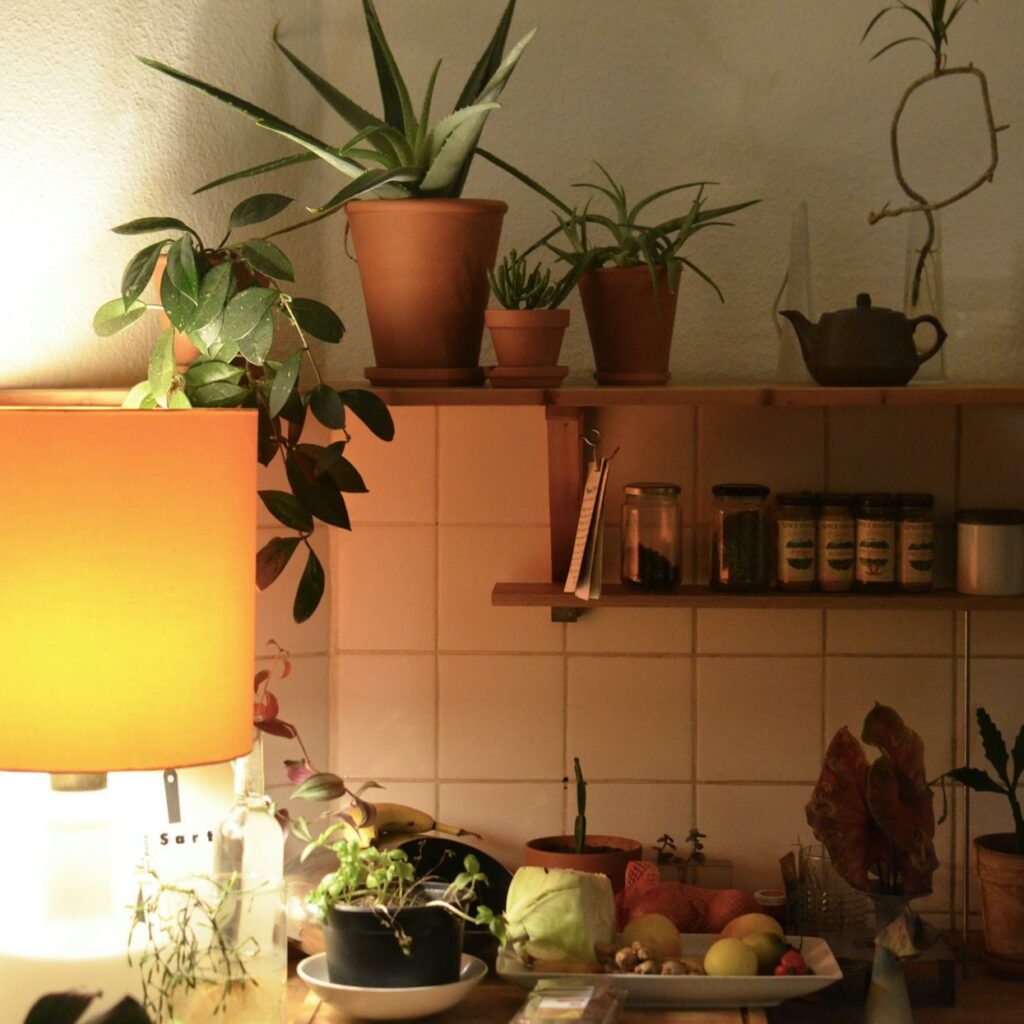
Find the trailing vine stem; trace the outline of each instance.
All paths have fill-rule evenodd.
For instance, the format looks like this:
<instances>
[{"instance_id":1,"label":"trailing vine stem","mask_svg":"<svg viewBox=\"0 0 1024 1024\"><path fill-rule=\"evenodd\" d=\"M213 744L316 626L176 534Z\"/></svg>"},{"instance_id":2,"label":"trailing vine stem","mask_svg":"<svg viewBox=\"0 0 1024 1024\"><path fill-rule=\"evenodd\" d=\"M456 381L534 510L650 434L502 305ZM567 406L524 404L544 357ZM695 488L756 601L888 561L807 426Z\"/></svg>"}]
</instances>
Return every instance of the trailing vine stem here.
<instances>
[{"instance_id":1,"label":"trailing vine stem","mask_svg":"<svg viewBox=\"0 0 1024 1024\"><path fill-rule=\"evenodd\" d=\"M1006 129L1008 125L995 125L986 76L981 70L971 65L946 68L944 54L936 52L934 66L930 72L911 83L904 92L895 112L890 129L890 142L895 176L903 192L915 202L892 209L887 203L880 211L868 213L868 222L873 225L884 218L919 212L924 215L928 226L926 239L918 253L912 285L912 302L916 304L919 298L921 281L928 256L934 247L935 233L934 212L963 198L986 183L992 181L998 161L998 133ZM930 201L910 185L903 172L898 139L899 122L911 95L919 88L932 81L948 76L959 74L974 75L979 83L990 143L990 161L984 172L970 184L948 198L937 201Z\"/></svg>"}]
</instances>

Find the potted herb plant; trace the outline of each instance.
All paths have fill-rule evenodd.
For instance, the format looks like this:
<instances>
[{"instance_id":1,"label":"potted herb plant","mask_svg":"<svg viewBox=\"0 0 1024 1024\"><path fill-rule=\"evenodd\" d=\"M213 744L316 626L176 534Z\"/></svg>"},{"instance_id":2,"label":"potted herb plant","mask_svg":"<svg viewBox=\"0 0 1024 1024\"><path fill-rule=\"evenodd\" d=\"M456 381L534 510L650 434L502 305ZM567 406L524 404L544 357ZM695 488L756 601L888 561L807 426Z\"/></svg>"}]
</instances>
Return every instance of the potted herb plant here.
<instances>
[{"instance_id":1,"label":"potted herb plant","mask_svg":"<svg viewBox=\"0 0 1024 1024\"><path fill-rule=\"evenodd\" d=\"M986 961L995 973L1016 977L1024 977L1024 817L1018 787L1024 775L1024 724L1019 729L1011 751L1007 749L1003 736L986 710L979 706L976 714L983 750L995 776L982 769L966 766L951 770L946 775L977 792L1002 794L1008 799L1013 827L1012 831L978 836L974 841L976 871L980 880Z\"/></svg>"},{"instance_id":2,"label":"potted herb plant","mask_svg":"<svg viewBox=\"0 0 1024 1024\"><path fill-rule=\"evenodd\" d=\"M346 458L348 413L355 415L381 440L391 441L395 427L386 405L374 393L360 389L336 390L323 381L308 339L337 345L345 332L343 322L329 307L313 299L292 296L277 283L294 281L294 270L288 256L265 236L234 240L234 232L270 219L292 203L288 196L260 193L241 202L231 211L226 232L216 245L208 246L195 228L174 217L144 217L113 228L120 235L156 234L158 238L131 257L122 276L120 295L102 305L92 321L97 334L108 337L130 326L149 311L160 312L166 325L153 346L146 379L133 387L123 403L129 408L251 407L259 410L258 459L263 466L282 460L290 490L262 490L258 495L272 515L294 534L272 538L257 554L256 579L261 590L278 578L301 544L306 550L306 564L294 599L293 616L298 623L310 617L320 603L325 587L325 572L310 543L316 520L345 529L352 528L343 494L367 491L358 469ZM308 412L325 427L343 432L343 439L324 446L300 440ZM287 325L296 335L299 346L281 362L269 357L277 324ZM156 276L160 301L146 302L141 296ZM305 363L316 382L310 390L300 386L300 371Z\"/></svg>"},{"instance_id":3,"label":"potted herb plant","mask_svg":"<svg viewBox=\"0 0 1024 1024\"><path fill-rule=\"evenodd\" d=\"M497 269L487 270L492 292L502 308L485 310L485 321L493 340L498 366L487 373L495 386L554 386L564 378L568 368L557 366L564 334L569 322L569 311L560 307L577 281L580 272L573 266L561 279L551 282L551 270L539 264L528 265L526 257L511 249Z\"/></svg>"},{"instance_id":4,"label":"potted herb plant","mask_svg":"<svg viewBox=\"0 0 1024 1024\"><path fill-rule=\"evenodd\" d=\"M712 182L700 181L677 184L659 190L631 204L624 188L598 163L605 182L574 185L606 199L611 209L606 213L592 210L589 199L581 211L573 208L532 179L493 154L481 149L480 154L518 178L557 207L559 226L536 244L546 244L557 256L578 270L580 292L596 365L595 379L602 384L664 384L670 379L669 360L680 278L684 269L690 269L725 299L712 278L687 256L682 255L683 247L696 233L709 227L732 226L721 218L757 203L757 199L719 208L706 208L706 189ZM639 216L655 201L674 192L696 189L686 211L652 224L641 223ZM605 240L594 239L593 230L605 233ZM551 241L561 234L562 244Z\"/></svg>"},{"instance_id":5,"label":"potted herb plant","mask_svg":"<svg viewBox=\"0 0 1024 1024\"><path fill-rule=\"evenodd\" d=\"M351 822L339 821L328 826L314 839L306 822L300 819L294 827L296 834L308 841L302 859L321 848L331 851L339 863L306 898L322 922L329 977L332 983L368 987L392 988L448 984L459 979L464 922L484 923L502 940L504 936L504 919L483 905L473 908L476 887L488 882L475 857L467 854L463 870L448 884L427 877L419 878L404 848L382 849L350 837Z\"/></svg>"},{"instance_id":6,"label":"potted herb plant","mask_svg":"<svg viewBox=\"0 0 1024 1024\"><path fill-rule=\"evenodd\" d=\"M526 845L524 853L524 865L551 868L563 868L605 875L610 879L614 892L619 893L625 885L626 865L633 860L640 860L643 846L636 840L615 836L587 833L586 796L587 787L578 756L574 760L575 786L577 809L573 835L550 836L532 839Z\"/></svg>"},{"instance_id":7,"label":"potted herb plant","mask_svg":"<svg viewBox=\"0 0 1024 1024\"><path fill-rule=\"evenodd\" d=\"M371 382L383 384L480 384L484 375L478 364L487 294L486 270L495 263L505 202L461 198L469 166L485 123L534 32L530 31L504 54L516 0L509 0L491 39L460 93L453 112L430 126L431 101L441 61L435 65L419 107L415 106L371 0L362 1L383 104L383 116L370 113L313 70L274 36L276 47L326 102L356 132L341 146L333 145L236 96L155 60L141 58L145 64L228 104L300 148L297 153L220 177L205 188L314 159L322 160L351 180L313 211L313 216L284 230L311 223L345 208L358 262L377 366L366 371ZM353 199L373 197L374 203L349 203Z\"/></svg>"}]
</instances>

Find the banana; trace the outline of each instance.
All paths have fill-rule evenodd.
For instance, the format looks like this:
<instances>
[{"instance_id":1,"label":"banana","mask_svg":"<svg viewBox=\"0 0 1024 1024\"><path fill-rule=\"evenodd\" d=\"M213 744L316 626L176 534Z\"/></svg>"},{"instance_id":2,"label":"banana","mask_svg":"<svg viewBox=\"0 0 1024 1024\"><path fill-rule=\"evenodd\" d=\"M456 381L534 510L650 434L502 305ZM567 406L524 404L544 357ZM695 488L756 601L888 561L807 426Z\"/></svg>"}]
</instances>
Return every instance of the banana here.
<instances>
[{"instance_id":1,"label":"banana","mask_svg":"<svg viewBox=\"0 0 1024 1024\"><path fill-rule=\"evenodd\" d=\"M386 802L374 803L363 800L369 809L369 815L365 814L362 807L357 804L350 807L347 812L360 832L372 829L376 833L375 838L391 835L412 835L433 831L459 836L471 835L480 838L478 834L439 821L427 812L400 803Z\"/></svg>"}]
</instances>

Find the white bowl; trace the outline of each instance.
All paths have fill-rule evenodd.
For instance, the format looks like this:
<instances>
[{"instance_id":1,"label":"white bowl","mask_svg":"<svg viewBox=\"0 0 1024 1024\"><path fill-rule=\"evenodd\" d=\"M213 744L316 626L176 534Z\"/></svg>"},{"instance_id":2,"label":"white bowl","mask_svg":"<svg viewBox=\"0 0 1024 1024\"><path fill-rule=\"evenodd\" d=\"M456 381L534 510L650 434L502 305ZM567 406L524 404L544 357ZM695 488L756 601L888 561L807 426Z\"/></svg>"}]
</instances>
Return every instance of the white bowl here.
<instances>
[{"instance_id":1,"label":"white bowl","mask_svg":"<svg viewBox=\"0 0 1024 1024\"><path fill-rule=\"evenodd\" d=\"M459 981L440 985L408 988L374 988L343 985L330 982L327 970L326 954L321 953L306 958L299 963L297 970L303 981L324 1003L346 1014L371 1020L399 1020L423 1017L439 1013L457 1004L483 979L487 972L487 966L481 959L462 953Z\"/></svg>"}]
</instances>

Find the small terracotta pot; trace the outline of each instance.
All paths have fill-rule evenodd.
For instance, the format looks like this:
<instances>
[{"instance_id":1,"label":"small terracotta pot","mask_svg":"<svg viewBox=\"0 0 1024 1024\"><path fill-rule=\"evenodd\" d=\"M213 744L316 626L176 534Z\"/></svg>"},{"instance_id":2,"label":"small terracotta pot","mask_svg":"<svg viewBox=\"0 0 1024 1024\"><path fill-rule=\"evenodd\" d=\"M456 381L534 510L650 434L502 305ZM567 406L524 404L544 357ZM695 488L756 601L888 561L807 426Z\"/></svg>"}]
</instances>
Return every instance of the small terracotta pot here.
<instances>
[{"instance_id":1,"label":"small terracotta pot","mask_svg":"<svg viewBox=\"0 0 1024 1024\"><path fill-rule=\"evenodd\" d=\"M679 291L669 292L664 268L657 269L657 301L650 270L646 265L625 268L614 267L588 270L579 279L579 289L595 359L595 379L601 384L664 384L670 379L669 358Z\"/></svg>"},{"instance_id":2,"label":"small terracotta pot","mask_svg":"<svg viewBox=\"0 0 1024 1024\"><path fill-rule=\"evenodd\" d=\"M527 841L524 852L524 865L552 868L564 868L606 875L610 880L615 893L624 889L626 866L630 861L642 859L642 847L640 843L631 839L614 836L587 834L586 846L609 848L598 852L575 853L574 848L574 836L568 835L543 837Z\"/></svg>"},{"instance_id":3,"label":"small terracotta pot","mask_svg":"<svg viewBox=\"0 0 1024 1024\"><path fill-rule=\"evenodd\" d=\"M569 311L565 309L487 309L485 313L485 321L492 338L498 365L505 367L552 367L557 365L565 331L569 322Z\"/></svg>"},{"instance_id":4,"label":"small terracotta pot","mask_svg":"<svg viewBox=\"0 0 1024 1024\"><path fill-rule=\"evenodd\" d=\"M985 939L985 960L994 973L1011 977L1024 977L1024 853L1016 852L1016 837L1011 833L981 835L974 840L976 870L981 886L983 927Z\"/></svg>"},{"instance_id":5,"label":"small terracotta pot","mask_svg":"<svg viewBox=\"0 0 1024 1024\"><path fill-rule=\"evenodd\" d=\"M494 266L506 204L500 201L467 199L356 200L346 205L377 367L383 372L366 371L371 382L392 384L419 383L416 371L431 370L438 383L481 383L484 375L478 365L489 286L485 272Z\"/></svg>"}]
</instances>

